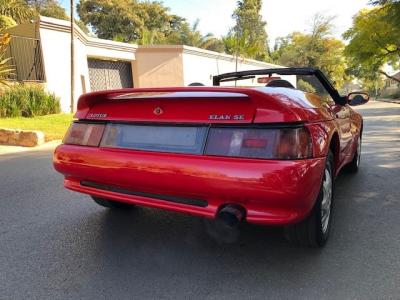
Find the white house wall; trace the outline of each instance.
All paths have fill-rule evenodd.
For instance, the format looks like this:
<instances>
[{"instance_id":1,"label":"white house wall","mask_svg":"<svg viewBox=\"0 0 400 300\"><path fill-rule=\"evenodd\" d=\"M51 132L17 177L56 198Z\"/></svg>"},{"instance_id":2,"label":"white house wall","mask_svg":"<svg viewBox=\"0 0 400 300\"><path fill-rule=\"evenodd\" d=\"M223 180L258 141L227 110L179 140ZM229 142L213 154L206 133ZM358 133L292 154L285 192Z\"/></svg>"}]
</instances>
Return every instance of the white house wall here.
<instances>
[{"instance_id":1,"label":"white house wall","mask_svg":"<svg viewBox=\"0 0 400 300\"><path fill-rule=\"evenodd\" d=\"M41 43L43 54L43 59L48 91L55 93L60 99L62 112L70 112L70 22L46 17L41 17L39 30ZM87 37L77 26L75 29L76 37L74 41L75 47L75 94L75 107L79 97L83 92L82 78L84 82L86 92L90 92L89 72L87 58L94 58L112 60L120 60L133 62L135 58L136 45L134 45Z\"/></svg>"},{"instance_id":2,"label":"white house wall","mask_svg":"<svg viewBox=\"0 0 400 300\"><path fill-rule=\"evenodd\" d=\"M40 35L43 57L43 62L47 84L46 84L48 91L54 93L60 97L61 107L62 111L66 112L70 111L70 38L70 34L67 32L62 32L40 28ZM76 96L81 92L76 89Z\"/></svg>"}]
</instances>

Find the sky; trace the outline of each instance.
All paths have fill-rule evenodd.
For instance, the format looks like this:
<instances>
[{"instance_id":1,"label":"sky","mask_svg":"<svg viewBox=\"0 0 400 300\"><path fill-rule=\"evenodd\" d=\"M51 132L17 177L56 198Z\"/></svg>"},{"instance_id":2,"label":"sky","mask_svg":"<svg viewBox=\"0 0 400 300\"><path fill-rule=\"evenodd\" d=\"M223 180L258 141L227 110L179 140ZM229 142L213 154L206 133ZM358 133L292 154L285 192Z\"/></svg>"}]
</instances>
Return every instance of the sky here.
<instances>
[{"instance_id":1,"label":"sky","mask_svg":"<svg viewBox=\"0 0 400 300\"><path fill-rule=\"evenodd\" d=\"M315 13L319 13L337 17L334 21L335 26L334 31L335 36L340 38L342 33L352 25L352 16L357 13L360 9L367 6L368 0L264 0L261 13L264 19L267 23L266 29L269 37L269 43L272 47L276 38L287 35L294 31L306 32L310 25L310 21ZM171 13L184 17L192 24L198 19L200 20L199 29L203 34L212 33L218 37L226 34L233 25L233 21L231 17L232 13L235 9L237 0L160 0L166 6L170 8ZM61 0L62 5L69 11L69 0Z\"/></svg>"}]
</instances>

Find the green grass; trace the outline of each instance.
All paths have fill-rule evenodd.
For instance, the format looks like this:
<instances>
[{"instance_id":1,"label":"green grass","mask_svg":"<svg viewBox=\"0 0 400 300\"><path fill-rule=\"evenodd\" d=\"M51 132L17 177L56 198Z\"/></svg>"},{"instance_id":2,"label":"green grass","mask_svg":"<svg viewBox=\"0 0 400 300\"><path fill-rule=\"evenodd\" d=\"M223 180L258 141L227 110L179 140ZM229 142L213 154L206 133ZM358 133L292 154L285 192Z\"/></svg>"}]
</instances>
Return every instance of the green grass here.
<instances>
[{"instance_id":1,"label":"green grass","mask_svg":"<svg viewBox=\"0 0 400 300\"><path fill-rule=\"evenodd\" d=\"M20 129L25 130L38 130L44 132L46 141L62 139L70 124L73 119L73 114L54 114L52 115L39 116L31 118L18 117L14 118L0 118L0 128Z\"/></svg>"}]
</instances>

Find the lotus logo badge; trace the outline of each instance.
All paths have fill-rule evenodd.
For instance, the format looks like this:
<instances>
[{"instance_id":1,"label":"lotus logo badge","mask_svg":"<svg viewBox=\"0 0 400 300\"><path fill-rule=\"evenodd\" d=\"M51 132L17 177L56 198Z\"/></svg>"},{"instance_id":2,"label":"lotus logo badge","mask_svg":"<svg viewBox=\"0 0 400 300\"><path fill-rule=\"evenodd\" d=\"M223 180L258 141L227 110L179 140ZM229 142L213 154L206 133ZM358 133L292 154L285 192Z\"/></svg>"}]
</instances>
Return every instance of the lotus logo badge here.
<instances>
[{"instance_id":1,"label":"lotus logo badge","mask_svg":"<svg viewBox=\"0 0 400 300\"><path fill-rule=\"evenodd\" d=\"M158 107L154 109L153 113L156 115L160 115L164 112L161 107Z\"/></svg>"}]
</instances>

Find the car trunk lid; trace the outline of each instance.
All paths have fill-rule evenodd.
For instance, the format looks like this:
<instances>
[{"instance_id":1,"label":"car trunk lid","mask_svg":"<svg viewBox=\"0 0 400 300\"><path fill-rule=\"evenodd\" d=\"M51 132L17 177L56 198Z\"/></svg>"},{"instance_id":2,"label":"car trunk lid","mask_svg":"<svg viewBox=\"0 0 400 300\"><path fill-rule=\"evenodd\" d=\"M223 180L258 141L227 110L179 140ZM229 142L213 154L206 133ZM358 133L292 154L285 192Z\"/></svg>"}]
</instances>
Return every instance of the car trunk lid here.
<instances>
[{"instance_id":1,"label":"car trunk lid","mask_svg":"<svg viewBox=\"0 0 400 300\"><path fill-rule=\"evenodd\" d=\"M217 123L233 123L237 124L246 123L251 123L259 119L258 115L263 115L262 122L274 123L279 122L298 122L302 119L289 107L283 104L275 97L257 90L241 88L221 88L217 87L201 88L164 88L142 89L131 89L99 92L86 94L81 96L78 103L78 109L75 117L79 119L131 122L172 123L212 124Z\"/></svg>"},{"instance_id":2,"label":"car trunk lid","mask_svg":"<svg viewBox=\"0 0 400 300\"><path fill-rule=\"evenodd\" d=\"M158 92L148 93L134 92L109 97L104 101L98 102L88 110L86 118L91 119L96 119L100 118L112 121L149 122L155 122L160 123L164 122L187 123L252 123L255 107L248 95L240 93L206 92Z\"/></svg>"}]
</instances>

